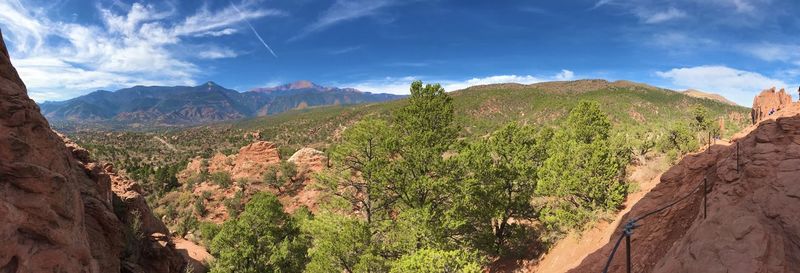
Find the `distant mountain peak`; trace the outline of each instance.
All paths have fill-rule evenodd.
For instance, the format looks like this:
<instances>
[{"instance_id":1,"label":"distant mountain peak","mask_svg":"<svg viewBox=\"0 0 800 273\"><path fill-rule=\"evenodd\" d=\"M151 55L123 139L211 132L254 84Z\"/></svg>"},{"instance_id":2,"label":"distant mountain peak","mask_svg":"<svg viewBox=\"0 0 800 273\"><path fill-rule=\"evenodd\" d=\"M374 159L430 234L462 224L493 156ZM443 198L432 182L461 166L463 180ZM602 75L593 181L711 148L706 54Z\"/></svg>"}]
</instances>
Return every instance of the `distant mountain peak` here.
<instances>
[{"instance_id":1,"label":"distant mountain peak","mask_svg":"<svg viewBox=\"0 0 800 273\"><path fill-rule=\"evenodd\" d=\"M319 87L322 87L310 81L306 80L299 80L289 84L289 89L305 89Z\"/></svg>"},{"instance_id":2,"label":"distant mountain peak","mask_svg":"<svg viewBox=\"0 0 800 273\"><path fill-rule=\"evenodd\" d=\"M339 88L332 87L328 87L322 86L308 80L299 80L294 82L277 86L272 87L256 88L250 91L254 92L265 93L280 91L300 90L311 89L319 91L327 91L336 90ZM353 90L347 89L346 91L355 91Z\"/></svg>"}]
</instances>

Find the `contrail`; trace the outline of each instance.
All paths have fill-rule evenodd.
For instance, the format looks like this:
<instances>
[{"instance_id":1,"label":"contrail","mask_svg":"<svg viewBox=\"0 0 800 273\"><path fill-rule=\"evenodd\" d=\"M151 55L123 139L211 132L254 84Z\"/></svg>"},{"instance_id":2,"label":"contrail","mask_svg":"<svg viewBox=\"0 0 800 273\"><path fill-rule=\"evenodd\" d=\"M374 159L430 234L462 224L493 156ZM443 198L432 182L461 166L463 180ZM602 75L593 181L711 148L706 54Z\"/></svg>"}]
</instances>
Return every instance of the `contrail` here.
<instances>
[{"instance_id":1,"label":"contrail","mask_svg":"<svg viewBox=\"0 0 800 273\"><path fill-rule=\"evenodd\" d=\"M253 32L258 39L273 56L277 58L278 57L274 51L271 48L263 39L259 34L254 28L250 22L246 19L243 14L233 2L232 1L230 2L233 7L240 15L240 16L246 23Z\"/></svg>"}]
</instances>

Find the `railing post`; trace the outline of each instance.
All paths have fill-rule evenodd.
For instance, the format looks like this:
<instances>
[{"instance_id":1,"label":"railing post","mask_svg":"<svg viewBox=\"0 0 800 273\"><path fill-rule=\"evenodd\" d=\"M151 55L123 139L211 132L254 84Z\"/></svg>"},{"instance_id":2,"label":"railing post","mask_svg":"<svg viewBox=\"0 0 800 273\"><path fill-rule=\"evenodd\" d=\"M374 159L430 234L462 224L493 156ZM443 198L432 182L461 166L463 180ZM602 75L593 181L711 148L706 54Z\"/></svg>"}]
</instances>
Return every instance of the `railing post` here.
<instances>
[{"instance_id":1,"label":"railing post","mask_svg":"<svg viewBox=\"0 0 800 273\"><path fill-rule=\"evenodd\" d=\"M632 269L631 256L631 249L630 234L626 232L626 244L627 264L627 273L631 273Z\"/></svg>"}]
</instances>

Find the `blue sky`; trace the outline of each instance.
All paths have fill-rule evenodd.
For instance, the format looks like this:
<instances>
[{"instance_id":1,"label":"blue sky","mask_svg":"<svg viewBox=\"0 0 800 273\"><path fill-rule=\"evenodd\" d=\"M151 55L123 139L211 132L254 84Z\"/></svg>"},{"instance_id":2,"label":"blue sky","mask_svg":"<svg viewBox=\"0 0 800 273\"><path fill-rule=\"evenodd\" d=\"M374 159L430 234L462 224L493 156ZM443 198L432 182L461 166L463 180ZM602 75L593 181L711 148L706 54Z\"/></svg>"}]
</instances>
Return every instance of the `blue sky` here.
<instances>
[{"instance_id":1,"label":"blue sky","mask_svg":"<svg viewBox=\"0 0 800 273\"><path fill-rule=\"evenodd\" d=\"M324 85L357 88L365 91L405 93L412 79L442 83L448 91L476 84L503 82L533 83L542 81L593 78L637 81L674 89L692 88L719 93L745 106L759 90L773 86L789 88L794 93L800 71L800 15L800 1L756 0L674 0L496 1L330 0L136 1L114 0L0 0L0 26L11 50L12 58L35 101L63 100L99 89L111 90L134 85L193 85L212 80L224 86L242 91L305 79Z\"/></svg>"}]
</instances>

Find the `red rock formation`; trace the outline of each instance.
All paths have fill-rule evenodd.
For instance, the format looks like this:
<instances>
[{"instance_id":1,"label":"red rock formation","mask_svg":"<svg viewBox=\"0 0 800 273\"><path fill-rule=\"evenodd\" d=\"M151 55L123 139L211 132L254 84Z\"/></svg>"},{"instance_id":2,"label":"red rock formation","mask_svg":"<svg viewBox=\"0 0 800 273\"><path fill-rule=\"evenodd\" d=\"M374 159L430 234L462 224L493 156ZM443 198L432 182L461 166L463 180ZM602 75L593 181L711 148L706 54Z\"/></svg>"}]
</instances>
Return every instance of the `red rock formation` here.
<instances>
[{"instance_id":1,"label":"red rock formation","mask_svg":"<svg viewBox=\"0 0 800 273\"><path fill-rule=\"evenodd\" d=\"M753 124L754 124L762 120L766 117L770 115L770 112L775 112L787 107L792 104L792 99L790 95L786 93L784 89L782 89L777 93L775 87L772 88L764 90L754 99L751 115Z\"/></svg>"},{"instance_id":2,"label":"red rock formation","mask_svg":"<svg viewBox=\"0 0 800 273\"><path fill-rule=\"evenodd\" d=\"M317 150L312 148L302 148L293 154L287 161L295 164L297 168L299 177L303 179L301 188L294 195L286 197L284 202L287 212L292 212L302 206L308 207L312 211L316 211L320 198L320 191L311 186L315 181L314 175L327 167L328 159L323 152Z\"/></svg>"},{"instance_id":3,"label":"red rock formation","mask_svg":"<svg viewBox=\"0 0 800 273\"><path fill-rule=\"evenodd\" d=\"M324 153L315 149L311 148L302 148L293 154L287 161L296 164L301 174L307 172L317 172L327 167L327 158Z\"/></svg>"},{"instance_id":4,"label":"red rock formation","mask_svg":"<svg viewBox=\"0 0 800 273\"><path fill-rule=\"evenodd\" d=\"M280 160L279 152L276 145L270 142L264 141L258 141L241 148L236 156L233 160L233 167L231 172L233 179L243 178L256 179L260 179L267 167L271 165L278 164Z\"/></svg>"},{"instance_id":5,"label":"red rock formation","mask_svg":"<svg viewBox=\"0 0 800 273\"><path fill-rule=\"evenodd\" d=\"M165 262L161 256L153 256L148 254L165 255L169 253L168 245L161 248L165 252L149 252L152 248L130 244L125 235L126 225L120 219L132 212L123 206L115 206L114 200L118 198L111 186L112 178L101 164L92 161L87 151L71 144L69 149L58 135L52 131L36 105L27 95L26 87L11 64L8 52L0 34L0 240L0 272L133 272L137 267L152 272L182 272L185 261ZM140 259L133 259L125 253L149 253ZM150 212L142 209L141 215L146 216ZM162 238L162 242L169 242L169 238ZM170 266L159 267L166 263Z\"/></svg>"},{"instance_id":6,"label":"red rock formation","mask_svg":"<svg viewBox=\"0 0 800 273\"><path fill-rule=\"evenodd\" d=\"M641 226L632 235L633 272L800 272L800 214L796 213L800 204L800 106L789 106L758 124L746 129L747 134L734 139L734 143L728 146L718 145L713 147L709 153L704 152L687 156L678 164L662 175L662 182L632 208L625 217L638 216L667 204L691 192L707 177L708 181L708 217L703 219L702 192L696 192L687 200L640 222ZM614 242L612 241L585 259L580 266L569 272L601 272ZM609 272L625 272L625 246L622 245L613 262Z\"/></svg>"},{"instance_id":7,"label":"red rock formation","mask_svg":"<svg viewBox=\"0 0 800 273\"><path fill-rule=\"evenodd\" d=\"M280 158L279 153L275 144L265 141L258 141L249 145L242 147L237 154L226 156L224 154L218 153L208 160L206 166L202 163L205 159L198 157L189 162L186 169L179 174L179 179L184 180L204 170L204 169L210 173L219 172L228 172L234 180L242 179L246 179L251 181L260 180L264 172L271 166L280 163Z\"/></svg>"},{"instance_id":8,"label":"red rock formation","mask_svg":"<svg viewBox=\"0 0 800 273\"><path fill-rule=\"evenodd\" d=\"M245 194L244 199L248 200L253 193L261 191L272 191L278 195L287 212L292 212L303 205L313 210L317 207L319 199L319 191L310 186L314 181L314 174L327 167L327 157L320 151L310 148L304 148L298 151L287 161L296 164L297 170L296 182L290 190L279 192L261 182L264 173L271 168L276 167L280 164L279 154L277 148L272 142L258 141L241 148L238 154L226 156L222 154L217 154L207 161L207 167L203 166L204 159L198 157L189 162L186 169L179 174L179 180L183 183L188 182L190 177L196 177L200 172L205 171L209 173L220 172L228 172L234 180L244 179L248 183L245 187ZM194 181L199 183L192 190L193 196L203 196L204 192L210 193L206 198L205 206L207 213L201 220L221 223L229 218L227 210L223 205L223 201L234 196L241 188L237 185L224 189L208 181Z\"/></svg>"}]
</instances>

